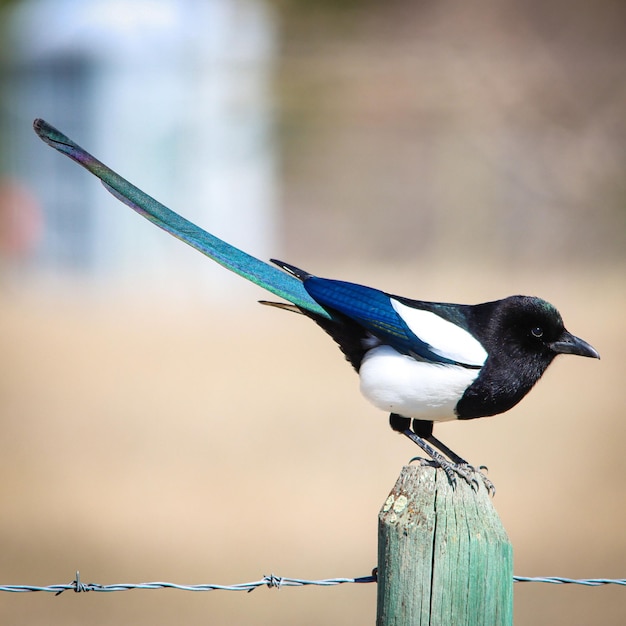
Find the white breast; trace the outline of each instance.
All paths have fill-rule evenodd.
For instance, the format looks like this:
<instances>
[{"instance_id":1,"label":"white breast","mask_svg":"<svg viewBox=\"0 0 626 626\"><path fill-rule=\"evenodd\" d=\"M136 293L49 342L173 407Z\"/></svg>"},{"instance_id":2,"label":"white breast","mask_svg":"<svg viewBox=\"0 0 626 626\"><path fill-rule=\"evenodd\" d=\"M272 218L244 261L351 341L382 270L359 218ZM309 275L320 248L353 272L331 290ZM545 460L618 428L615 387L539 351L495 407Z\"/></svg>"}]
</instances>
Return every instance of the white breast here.
<instances>
[{"instance_id":1,"label":"white breast","mask_svg":"<svg viewBox=\"0 0 626 626\"><path fill-rule=\"evenodd\" d=\"M399 353L389 346L383 345L372 349L364 356L359 372L361 393L375 406L385 411L397 413L405 417L435 421L442 421L456 419L454 408L469 385L475 380L479 373L480 369L470 369L455 365L436 364L419 361Z\"/></svg>"}]
</instances>

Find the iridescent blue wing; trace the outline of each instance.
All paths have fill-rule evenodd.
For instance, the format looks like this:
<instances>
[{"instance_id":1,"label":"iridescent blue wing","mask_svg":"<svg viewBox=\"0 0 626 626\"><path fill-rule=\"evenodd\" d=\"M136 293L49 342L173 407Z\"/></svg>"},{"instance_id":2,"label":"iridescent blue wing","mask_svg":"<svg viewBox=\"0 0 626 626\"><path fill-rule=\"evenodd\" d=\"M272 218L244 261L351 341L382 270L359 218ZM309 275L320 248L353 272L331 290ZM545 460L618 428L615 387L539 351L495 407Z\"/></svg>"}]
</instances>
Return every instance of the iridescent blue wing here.
<instances>
[{"instance_id":1,"label":"iridescent blue wing","mask_svg":"<svg viewBox=\"0 0 626 626\"><path fill-rule=\"evenodd\" d=\"M415 334L394 308L389 295L381 291L368 287L346 282L309 276L305 279L303 284L309 295L323 307L336 311L355 321L383 343L392 347L398 352L431 362L447 364L456 362L433 351L430 345Z\"/></svg>"}]
</instances>

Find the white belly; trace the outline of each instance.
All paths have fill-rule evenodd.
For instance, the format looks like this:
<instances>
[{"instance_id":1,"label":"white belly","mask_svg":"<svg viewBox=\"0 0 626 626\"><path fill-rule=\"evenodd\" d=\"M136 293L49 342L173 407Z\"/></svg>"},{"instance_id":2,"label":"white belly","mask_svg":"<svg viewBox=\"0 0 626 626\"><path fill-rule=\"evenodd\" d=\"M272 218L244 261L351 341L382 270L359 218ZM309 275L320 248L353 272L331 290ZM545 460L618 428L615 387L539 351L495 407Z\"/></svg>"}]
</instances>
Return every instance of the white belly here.
<instances>
[{"instance_id":1,"label":"white belly","mask_svg":"<svg viewBox=\"0 0 626 626\"><path fill-rule=\"evenodd\" d=\"M383 345L370 350L364 358L359 371L361 393L375 406L385 411L396 413L405 417L434 421L442 421L456 419L454 408L467 388L479 375L480 369L469 369L461 366L437 364L418 361L399 353L389 346Z\"/></svg>"}]
</instances>

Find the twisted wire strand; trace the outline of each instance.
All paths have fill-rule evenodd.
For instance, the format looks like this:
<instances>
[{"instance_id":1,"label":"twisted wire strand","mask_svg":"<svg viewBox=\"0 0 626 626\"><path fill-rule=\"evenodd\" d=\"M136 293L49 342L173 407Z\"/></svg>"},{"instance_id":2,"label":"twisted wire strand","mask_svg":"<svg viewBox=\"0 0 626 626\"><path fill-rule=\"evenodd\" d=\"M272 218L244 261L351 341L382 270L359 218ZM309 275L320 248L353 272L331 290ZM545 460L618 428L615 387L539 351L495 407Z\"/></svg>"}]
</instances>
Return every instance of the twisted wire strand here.
<instances>
[{"instance_id":1,"label":"twisted wire strand","mask_svg":"<svg viewBox=\"0 0 626 626\"><path fill-rule=\"evenodd\" d=\"M622 586L626 586L626 579L610 579L606 578L584 579L574 579L563 577L532 577L514 576L514 582L524 583L527 582L534 582L556 584L576 584L586 586L618 585Z\"/></svg>"},{"instance_id":2,"label":"twisted wire strand","mask_svg":"<svg viewBox=\"0 0 626 626\"><path fill-rule=\"evenodd\" d=\"M355 578L336 578L313 580L276 576L274 574L264 575L262 579L255 581L230 585L207 584L187 585L165 582L121 583L106 585L95 583L85 583L81 581L78 570L72 583L45 586L25 585L0 585L0 592L24 593L29 592L45 592L57 595L69 591L80 593L93 591L106 593L139 589L149 590L158 589L175 589L185 591L201 592L212 591L243 591L250 592L260 587L277 588L285 587L320 586L334 586L351 583L361 584L377 582L377 577L375 571L372 575ZM525 583L574 584L594 587L606 585L613 585L626 586L626 579L595 578L591 579L574 579L563 577L532 577L514 576L513 581L519 583Z\"/></svg>"}]
</instances>

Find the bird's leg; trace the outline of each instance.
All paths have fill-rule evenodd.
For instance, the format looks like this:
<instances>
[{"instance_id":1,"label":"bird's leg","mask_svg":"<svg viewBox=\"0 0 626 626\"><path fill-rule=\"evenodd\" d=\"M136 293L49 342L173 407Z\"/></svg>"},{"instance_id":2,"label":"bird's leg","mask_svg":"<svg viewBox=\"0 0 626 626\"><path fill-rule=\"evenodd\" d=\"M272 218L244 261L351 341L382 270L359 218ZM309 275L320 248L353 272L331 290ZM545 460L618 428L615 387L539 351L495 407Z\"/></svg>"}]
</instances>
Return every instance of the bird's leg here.
<instances>
[{"instance_id":1,"label":"bird's leg","mask_svg":"<svg viewBox=\"0 0 626 626\"><path fill-rule=\"evenodd\" d=\"M442 442L436 438L432 434L424 438L429 442L456 464L459 465L469 465L468 462L453 451Z\"/></svg>"},{"instance_id":2,"label":"bird's leg","mask_svg":"<svg viewBox=\"0 0 626 626\"><path fill-rule=\"evenodd\" d=\"M476 480L474 476L467 470L465 466L456 464L447 459L440 453L436 450L423 438L414 433L411 429L405 429L402 433L421 448L432 460L436 466L441 467L445 472L452 486L456 487L456 475L460 476L473 486ZM422 463L428 463L428 460L420 459Z\"/></svg>"},{"instance_id":3,"label":"bird's leg","mask_svg":"<svg viewBox=\"0 0 626 626\"><path fill-rule=\"evenodd\" d=\"M459 466L447 459L439 452L432 447L426 440L432 436L433 425L432 421L413 420L393 413L390 416L390 425L392 429L404 435L416 444L431 458L435 465L442 468L445 472L451 484L455 487L457 474L463 477L468 483L472 483L472 478L463 466ZM421 459L422 462L428 462L427 460Z\"/></svg>"},{"instance_id":4,"label":"bird's leg","mask_svg":"<svg viewBox=\"0 0 626 626\"><path fill-rule=\"evenodd\" d=\"M475 468L432 435L433 421L414 420L392 413L390 417L390 424L393 429L403 434L416 444L431 458L435 465L443 469L452 485L456 485L458 475L474 488L478 488L479 483L476 474L480 477L490 493L495 493L495 488L489 479L481 472Z\"/></svg>"}]
</instances>

